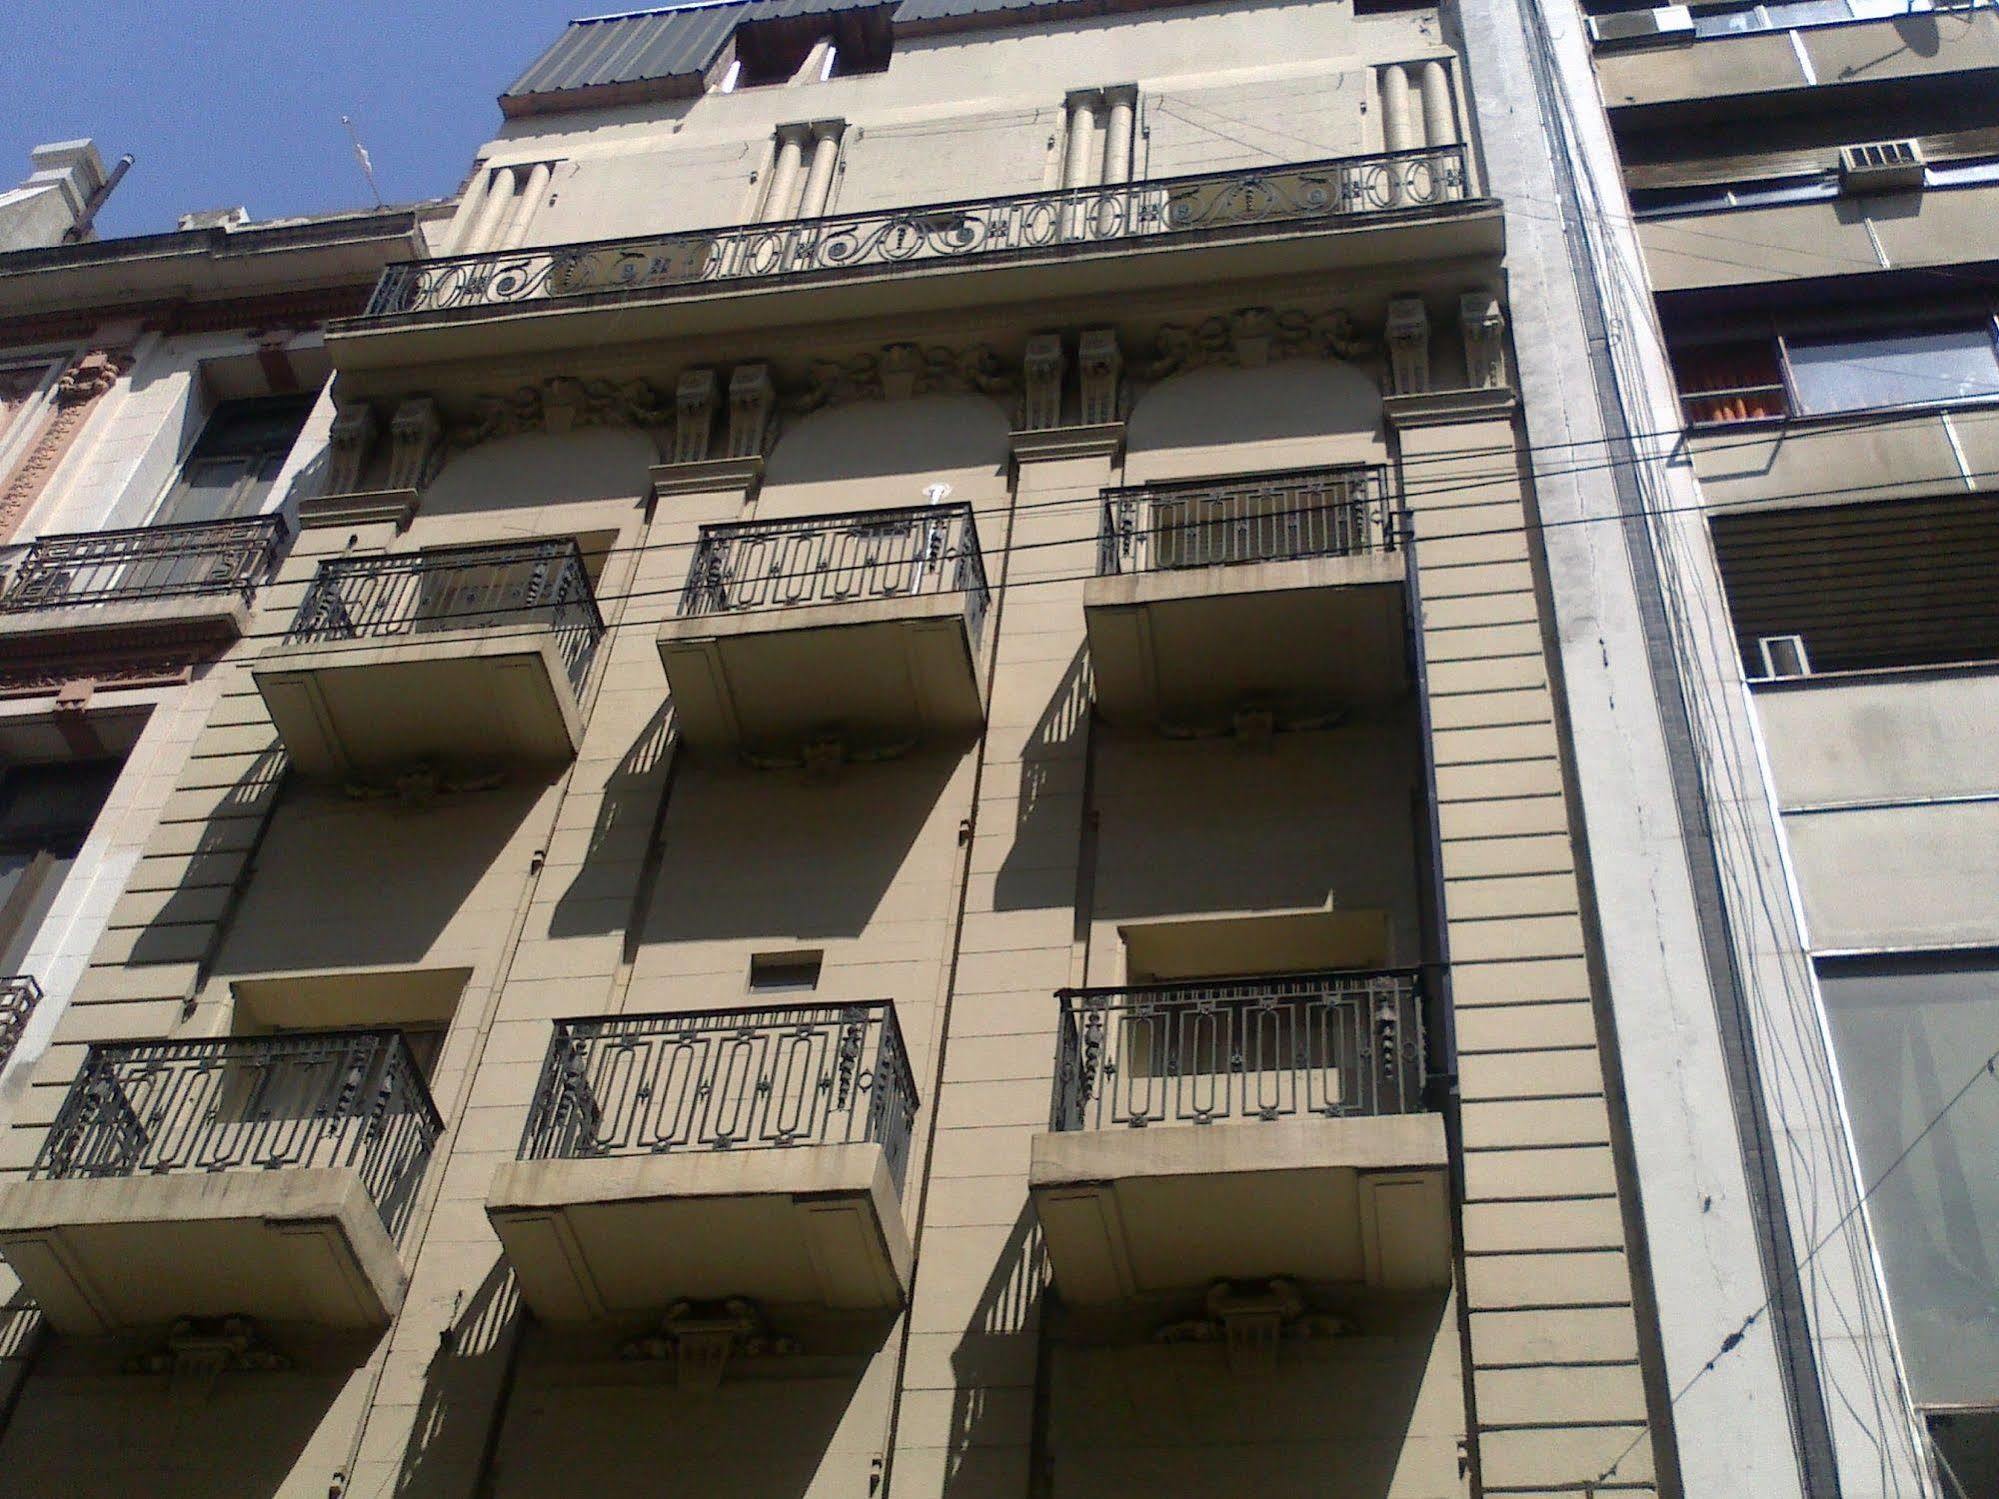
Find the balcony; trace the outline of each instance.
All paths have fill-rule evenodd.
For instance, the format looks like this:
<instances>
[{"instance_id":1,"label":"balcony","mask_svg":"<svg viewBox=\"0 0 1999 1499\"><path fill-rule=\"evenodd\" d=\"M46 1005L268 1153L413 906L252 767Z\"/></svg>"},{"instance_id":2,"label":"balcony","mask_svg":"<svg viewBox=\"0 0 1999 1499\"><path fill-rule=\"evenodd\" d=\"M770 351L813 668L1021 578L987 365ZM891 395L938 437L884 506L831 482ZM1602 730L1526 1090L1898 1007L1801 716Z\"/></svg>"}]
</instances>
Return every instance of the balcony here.
<instances>
[{"instance_id":1,"label":"balcony","mask_svg":"<svg viewBox=\"0 0 1999 1499\"><path fill-rule=\"evenodd\" d=\"M1241 714L1266 715L1279 726L1304 727L1331 720L1355 702L1389 699L1407 691L1402 558L1398 550L1385 469L1350 467L1112 490L1105 494L1098 573L1085 587L1085 611L1098 710L1112 726L1190 732L1226 730Z\"/></svg>"},{"instance_id":2,"label":"balcony","mask_svg":"<svg viewBox=\"0 0 1999 1499\"><path fill-rule=\"evenodd\" d=\"M530 1308L550 1321L590 1321L687 1302L745 1298L763 1305L877 1311L901 1306L910 1284L910 1244L899 1199L918 1100L892 1003L879 1002L584 1019L558 1023L516 1161L497 1171L486 1205Z\"/></svg>"},{"instance_id":3,"label":"balcony","mask_svg":"<svg viewBox=\"0 0 1999 1499\"><path fill-rule=\"evenodd\" d=\"M76 675L89 675L84 659L106 655L143 657L173 652L214 656L245 634L254 596L282 555L288 532L282 516L274 516L42 537L21 550L0 587L0 654L48 663L56 670L67 657L77 660Z\"/></svg>"},{"instance_id":4,"label":"balcony","mask_svg":"<svg viewBox=\"0 0 1999 1499\"><path fill-rule=\"evenodd\" d=\"M0 1249L58 1332L86 1335L164 1324L184 1318L237 1316L346 1329L385 1326L402 1302L407 1281L395 1246L442 1124L406 1043L397 1031L358 1032L93 1045L28 1178L0 1189Z\"/></svg>"},{"instance_id":5,"label":"balcony","mask_svg":"<svg viewBox=\"0 0 1999 1499\"><path fill-rule=\"evenodd\" d=\"M989 591L971 507L954 504L704 527L677 615L660 626L658 642L682 738L695 751L740 753L754 761L893 752L921 740L973 733L983 721L983 672L979 648Z\"/></svg>"},{"instance_id":6,"label":"balcony","mask_svg":"<svg viewBox=\"0 0 1999 1499\"><path fill-rule=\"evenodd\" d=\"M39 982L31 975L0 976L0 1069L10 1060L22 1034L43 996Z\"/></svg>"},{"instance_id":7,"label":"balcony","mask_svg":"<svg viewBox=\"0 0 1999 1499\"><path fill-rule=\"evenodd\" d=\"M340 558L323 563L284 641L253 664L253 675L295 767L309 776L331 777L427 761L556 765L573 759L581 739L580 694L604 628L580 551L571 539L447 548L409 554Z\"/></svg>"},{"instance_id":8,"label":"balcony","mask_svg":"<svg viewBox=\"0 0 1999 1499\"><path fill-rule=\"evenodd\" d=\"M1276 1277L1304 1283L1354 1282L1397 1291L1449 1285L1451 1242L1445 1176L1448 1158L1441 1116L1423 1111L1424 1069L1421 988L1413 972L1304 975L1063 992L1051 1129L1032 1143L1030 1187L1060 1290L1075 1305L1104 1305L1231 1280Z\"/></svg>"},{"instance_id":9,"label":"balcony","mask_svg":"<svg viewBox=\"0 0 1999 1499\"><path fill-rule=\"evenodd\" d=\"M1473 198L1465 147L1454 145L1143 181L618 240L496 251L387 266L365 313L329 327L343 371L479 349L531 350L598 341L599 327L615 325L621 340L792 320L861 316L1065 295L1099 295L1234 275L1299 273L1498 252L1501 229L1495 206ZM883 283L896 285L893 305L883 297Z\"/></svg>"}]
</instances>

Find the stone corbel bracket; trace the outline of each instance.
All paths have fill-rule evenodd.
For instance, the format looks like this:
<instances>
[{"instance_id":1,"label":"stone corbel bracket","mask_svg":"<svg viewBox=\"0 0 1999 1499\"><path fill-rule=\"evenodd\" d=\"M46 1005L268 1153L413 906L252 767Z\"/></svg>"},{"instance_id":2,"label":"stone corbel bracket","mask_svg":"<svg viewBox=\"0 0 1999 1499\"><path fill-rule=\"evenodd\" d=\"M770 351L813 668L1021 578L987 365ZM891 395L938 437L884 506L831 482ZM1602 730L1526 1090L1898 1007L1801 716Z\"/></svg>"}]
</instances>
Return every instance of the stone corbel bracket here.
<instances>
[{"instance_id":1,"label":"stone corbel bracket","mask_svg":"<svg viewBox=\"0 0 1999 1499\"><path fill-rule=\"evenodd\" d=\"M668 1309L657 1332L631 1339L620 1346L620 1357L630 1360L673 1360L682 1390L712 1390L720 1385L727 1364L735 1357L790 1356L800 1351L794 1339L773 1334L761 1309L750 1299L737 1297L715 1302L680 1301Z\"/></svg>"}]
</instances>

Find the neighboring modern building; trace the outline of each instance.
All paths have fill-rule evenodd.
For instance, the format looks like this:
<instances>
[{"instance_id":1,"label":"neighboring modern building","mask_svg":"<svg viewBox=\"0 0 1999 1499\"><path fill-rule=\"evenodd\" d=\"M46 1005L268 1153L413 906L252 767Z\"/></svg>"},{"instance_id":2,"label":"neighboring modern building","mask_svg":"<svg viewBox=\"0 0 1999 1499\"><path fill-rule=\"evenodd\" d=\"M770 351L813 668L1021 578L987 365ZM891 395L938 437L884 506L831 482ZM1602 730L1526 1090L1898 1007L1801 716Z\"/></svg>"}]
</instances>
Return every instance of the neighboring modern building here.
<instances>
[{"instance_id":1,"label":"neighboring modern building","mask_svg":"<svg viewBox=\"0 0 1999 1499\"><path fill-rule=\"evenodd\" d=\"M1813 0L1803 5L1601 6L1553 25L1552 69L1576 105L1577 211L1596 231L1629 445L1648 454L1636 503L1673 519L1660 550L1661 635L1681 662L1692 729L1682 760L1700 780L1738 933L1749 935L1747 1041L1730 1065L1739 1112L1772 1121L1771 1203L1788 1230L1764 1255L1804 1265L1795 1302L1820 1349L1820 1399L1832 1413L1827 1456L1844 1493L1883 1483L1908 1446L1932 1443L1939 1494L1999 1493L1999 1190L1989 1166L1999 1134L1999 890L1990 869L1999 762L1991 750L1999 612L1992 574L1999 520L1999 14L1990 7ZM1914 1443L1888 1440L1898 1382L1918 1415Z\"/></svg>"},{"instance_id":2,"label":"neighboring modern building","mask_svg":"<svg viewBox=\"0 0 1999 1499\"><path fill-rule=\"evenodd\" d=\"M50 442L0 613L0 646L28 704L0 793L84 856L21 930L67 1002L42 1006L0 1149L0 1250L20 1284L1 1365L0 1493L531 1497L596 1490L904 1499L1097 1499L1135 1495L1975 1494L1991 1360L1936 1330L1978 1324L1992 1098L1948 1095L1983 1056L1980 703L1977 416L1846 417L1878 371L1981 393L1969 301L1875 356L1786 317L1978 280L1977 135L1928 140L1930 186L1879 150L1821 191L1734 204L1728 182L1811 170L1861 109L1951 119L1953 82L1919 32L1988 13L1889 18L1899 83L1851 88L1729 69L1726 37L1619 47L1632 18L1597 15L1604 111L1579 11L1377 0L726 0L575 22L499 100L506 120L450 205L0 255L0 345L32 372L0 455ZM177 522L269 528L254 579L155 541ZM134 720L122 773L13 766L107 758L95 714ZM69 419L73 365L133 409ZM119 674L143 646L169 680Z\"/></svg>"}]
</instances>

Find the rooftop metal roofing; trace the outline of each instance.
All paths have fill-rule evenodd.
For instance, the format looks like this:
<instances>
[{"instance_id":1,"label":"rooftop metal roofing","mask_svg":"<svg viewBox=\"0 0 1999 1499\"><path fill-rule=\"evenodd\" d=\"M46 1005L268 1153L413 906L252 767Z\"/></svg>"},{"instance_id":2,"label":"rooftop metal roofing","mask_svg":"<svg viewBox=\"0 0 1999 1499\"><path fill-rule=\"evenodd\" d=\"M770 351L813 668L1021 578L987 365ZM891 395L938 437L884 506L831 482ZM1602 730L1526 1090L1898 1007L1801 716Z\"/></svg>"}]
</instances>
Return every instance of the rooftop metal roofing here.
<instances>
[{"instance_id":1,"label":"rooftop metal roofing","mask_svg":"<svg viewBox=\"0 0 1999 1499\"><path fill-rule=\"evenodd\" d=\"M715 3L573 21L558 40L501 97L507 99L704 74L741 23L876 7L893 0L723 0Z\"/></svg>"},{"instance_id":2,"label":"rooftop metal roofing","mask_svg":"<svg viewBox=\"0 0 1999 1499\"><path fill-rule=\"evenodd\" d=\"M528 112L547 96L588 91L595 99L656 97L691 91L721 55L735 29L742 23L894 7L893 24L929 30L952 27L978 15L1037 10L1103 13L1146 9L1162 0L703 0L687 5L586 18L572 22L557 41L500 97L508 113Z\"/></svg>"}]
</instances>

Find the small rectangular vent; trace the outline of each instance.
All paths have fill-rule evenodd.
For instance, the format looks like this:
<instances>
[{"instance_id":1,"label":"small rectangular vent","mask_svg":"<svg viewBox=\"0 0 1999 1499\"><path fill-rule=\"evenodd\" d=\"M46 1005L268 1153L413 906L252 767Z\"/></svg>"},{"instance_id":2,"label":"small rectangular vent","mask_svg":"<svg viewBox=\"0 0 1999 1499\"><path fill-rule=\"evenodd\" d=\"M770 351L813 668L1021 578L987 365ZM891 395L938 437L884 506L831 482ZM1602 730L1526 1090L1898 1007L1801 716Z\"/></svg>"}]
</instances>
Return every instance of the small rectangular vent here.
<instances>
[{"instance_id":1,"label":"small rectangular vent","mask_svg":"<svg viewBox=\"0 0 1999 1499\"><path fill-rule=\"evenodd\" d=\"M748 987L751 992L782 992L811 991L818 986L823 960L823 950L806 950L789 952L752 954Z\"/></svg>"},{"instance_id":2,"label":"small rectangular vent","mask_svg":"<svg viewBox=\"0 0 1999 1499\"><path fill-rule=\"evenodd\" d=\"M1683 5L1670 5L1647 10L1614 12L1588 18L1588 26L1593 42L1605 46L1692 35L1694 30L1689 8Z\"/></svg>"},{"instance_id":3,"label":"small rectangular vent","mask_svg":"<svg viewBox=\"0 0 1999 1499\"><path fill-rule=\"evenodd\" d=\"M1796 634L1759 636L1758 645L1761 667L1761 678L1767 680L1805 677L1812 674L1808 655L1803 637Z\"/></svg>"},{"instance_id":4,"label":"small rectangular vent","mask_svg":"<svg viewBox=\"0 0 1999 1499\"><path fill-rule=\"evenodd\" d=\"M1903 190L1922 187L1924 178L1924 159L1918 142L1910 138L1852 145L1841 148L1841 181L1843 192L1865 193Z\"/></svg>"}]
</instances>

